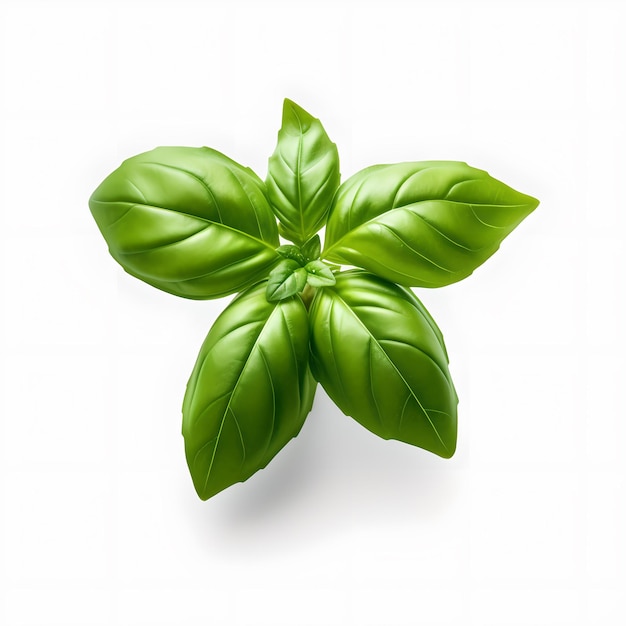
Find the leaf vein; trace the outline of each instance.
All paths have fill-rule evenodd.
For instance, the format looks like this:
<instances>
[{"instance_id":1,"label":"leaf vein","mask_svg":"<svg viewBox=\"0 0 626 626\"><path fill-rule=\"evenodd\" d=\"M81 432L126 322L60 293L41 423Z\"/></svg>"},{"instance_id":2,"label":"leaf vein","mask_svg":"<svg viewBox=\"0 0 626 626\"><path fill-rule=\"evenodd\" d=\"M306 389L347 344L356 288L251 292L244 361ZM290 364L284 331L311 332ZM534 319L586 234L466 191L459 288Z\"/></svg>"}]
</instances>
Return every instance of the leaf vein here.
<instances>
[{"instance_id":1,"label":"leaf vein","mask_svg":"<svg viewBox=\"0 0 626 626\"><path fill-rule=\"evenodd\" d=\"M468 205L470 209L476 220L485 226L489 228L500 230L504 230L508 228L508 226L497 226L486 222L479 217L478 216L472 205Z\"/></svg>"},{"instance_id":2,"label":"leaf vein","mask_svg":"<svg viewBox=\"0 0 626 626\"><path fill-rule=\"evenodd\" d=\"M427 262L444 271L451 274L455 273L454 271L441 265L440 265L425 255L421 253L411 246L399 235L388 225L383 223L379 225L389 232L396 239L400 242L407 248L418 256L422 258Z\"/></svg>"},{"instance_id":3,"label":"leaf vein","mask_svg":"<svg viewBox=\"0 0 626 626\"><path fill-rule=\"evenodd\" d=\"M242 460L240 465L240 469L244 465L246 457L246 448L243 437L242 431L238 420L234 412L230 406L229 408L229 412L237 428L239 434L240 440L242 447Z\"/></svg>"},{"instance_id":4,"label":"leaf vein","mask_svg":"<svg viewBox=\"0 0 626 626\"><path fill-rule=\"evenodd\" d=\"M210 200L214 205L220 222L224 223L219 204L213 192L204 178L195 173L180 167L169 164L154 162L144 162L147 164L158 166L168 169L181 172L186 174L192 178L198 181L205 190Z\"/></svg>"},{"instance_id":5,"label":"leaf vein","mask_svg":"<svg viewBox=\"0 0 626 626\"><path fill-rule=\"evenodd\" d=\"M408 348L413 349L423 354L437 367L444 377L448 380L448 376L442 367L425 351L417 346L408 343L404 341L397 340L391 339L382 339L378 341L382 344L383 343L389 343L407 346Z\"/></svg>"},{"instance_id":6,"label":"leaf vein","mask_svg":"<svg viewBox=\"0 0 626 626\"><path fill-rule=\"evenodd\" d=\"M266 370L272 394L272 419L270 434L262 456L265 457L274 436L276 416L276 396L275 389L270 368L263 350L259 346L259 352Z\"/></svg>"},{"instance_id":7,"label":"leaf vein","mask_svg":"<svg viewBox=\"0 0 626 626\"><path fill-rule=\"evenodd\" d=\"M131 180L128 177L127 180L132 187L138 192L144 204L147 204L147 200L144 194L140 188Z\"/></svg>"},{"instance_id":8,"label":"leaf vein","mask_svg":"<svg viewBox=\"0 0 626 626\"><path fill-rule=\"evenodd\" d=\"M401 413L398 425L398 431L400 431L401 430L404 417L409 401L412 397L411 393L409 393L406 400L405 400Z\"/></svg>"},{"instance_id":9,"label":"leaf vein","mask_svg":"<svg viewBox=\"0 0 626 626\"><path fill-rule=\"evenodd\" d=\"M272 312L265 322L251 348L234 385L229 401L221 420L216 443L208 469L204 485L204 490L205 490L211 473L215 458L216 452L219 446L222 431L224 423L232 402L242 378L250 362L251 355L257 347L265 329L276 312L276 307Z\"/></svg>"},{"instance_id":10,"label":"leaf vein","mask_svg":"<svg viewBox=\"0 0 626 626\"><path fill-rule=\"evenodd\" d=\"M372 339L371 334L368 342L369 380L369 384L372 397L374 405L375 406L378 419L383 430L385 430L382 415L376 396L373 383L372 353Z\"/></svg>"},{"instance_id":11,"label":"leaf vein","mask_svg":"<svg viewBox=\"0 0 626 626\"><path fill-rule=\"evenodd\" d=\"M126 256L132 256L140 254L149 253L157 250L161 250L181 243L189 240L195 237L203 234L211 225L207 225L202 228L194 233L190 235L185 235L179 239L163 244L139 250L135 250L127 252L122 252L119 254Z\"/></svg>"},{"instance_id":12,"label":"leaf vein","mask_svg":"<svg viewBox=\"0 0 626 626\"><path fill-rule=\"evenodd\" d=\"M346 301L337 294L335 295L364 329L371 338L379 347L393 369L399 377L416 402L429 423L440 442L446 451L448 450L439 432L417 396L394 362L368 328L352 310Z\"/></svg>"}]
</instances>

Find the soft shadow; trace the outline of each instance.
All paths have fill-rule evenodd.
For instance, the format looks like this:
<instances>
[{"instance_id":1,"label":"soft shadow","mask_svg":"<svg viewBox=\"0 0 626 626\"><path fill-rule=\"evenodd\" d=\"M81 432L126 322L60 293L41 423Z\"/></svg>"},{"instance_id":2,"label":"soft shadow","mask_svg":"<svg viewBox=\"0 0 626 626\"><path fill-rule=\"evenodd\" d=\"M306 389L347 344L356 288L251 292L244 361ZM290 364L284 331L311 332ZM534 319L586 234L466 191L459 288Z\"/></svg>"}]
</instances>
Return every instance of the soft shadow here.
<instances>
[{"instance_id":1,"label":"soft shadow","mask_svg":"<svg viewBox=\"0 0 626 626\"><path fill-rule=\"evenodd\" d=\"M198 517L195 509L198 533L205 534L209 527L214 549L234 557L239 554L248 560L253 553L262 557L311 548L312 542L333 540L360 529L425 521L442 515L454 502L459 490L461 472L454 470L454 462L441 459L415 447L393 441L384 441L373 435L338 410L319 387L314 407L298 437L287 445L267 467L244 483L231 487L204 504L208 509Z\"/></svg>"}]
</instances>

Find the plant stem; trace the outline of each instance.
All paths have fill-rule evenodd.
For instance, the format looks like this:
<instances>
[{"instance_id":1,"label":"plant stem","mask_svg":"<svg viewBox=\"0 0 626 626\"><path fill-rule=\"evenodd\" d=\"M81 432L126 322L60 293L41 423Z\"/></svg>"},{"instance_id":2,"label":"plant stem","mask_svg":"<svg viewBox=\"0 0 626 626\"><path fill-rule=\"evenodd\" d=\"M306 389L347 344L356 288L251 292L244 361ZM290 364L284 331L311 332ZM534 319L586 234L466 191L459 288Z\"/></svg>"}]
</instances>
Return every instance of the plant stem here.
<instances>
[{"instance_id":1,"label":"plant stem","mask_svg":"<svg viewBox=\"0 0 626 626\"><path fill-rule=\"evenodd\" d=\"M315 288L308 284L307 284L304 289L300 295L303 302L307 310L309 310L311 302L315 294L316 290Z\"/></svg>"}]
</instances>

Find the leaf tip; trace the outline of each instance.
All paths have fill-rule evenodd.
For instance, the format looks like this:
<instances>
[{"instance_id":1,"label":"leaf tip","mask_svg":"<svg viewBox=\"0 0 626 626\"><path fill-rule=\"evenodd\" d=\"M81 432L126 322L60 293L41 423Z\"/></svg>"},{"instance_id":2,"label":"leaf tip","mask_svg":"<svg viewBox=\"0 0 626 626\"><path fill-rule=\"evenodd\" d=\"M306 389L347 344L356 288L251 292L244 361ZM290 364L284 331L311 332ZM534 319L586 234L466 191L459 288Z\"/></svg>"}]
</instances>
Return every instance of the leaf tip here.
<instances>
[{"instance_id":1,"label":"leaf tip","mask_svg":"<svg viewBox=\"0 0 626 626\"><path fill-rule=\"evenodd\" d=\"M283 108L282 125L283 129L288 128L293 128L300 132L306 132L315 118L295 102L285 97L283 104Z\"/></svg>"},{"instance_id":2,"label":"leaf tip","mask_svg":"<svg viewBox=\"0 0 626 626\"><path fill-rule=\"evenodd\" d=\"M441 442L443 449L435 453L445 459L449 459L454 456L457 446L457 424L456 409L454 409L452 416L452 424L449 425L449 428L445 429ZM452 385L452 390L456 399L456 391ZM457 402L458 404L458 397Z\"/></svg>"},{"instance_id":3,"label":"leaf tip","mask_svg":"<svg viewBox=\"0 0 626 626\"><path fill-rule=\"evenodd\" d=\"M522 219L524 219L534 212L537 207L539 206L540 202L539 200L527 194L519 193L522 197L521 203L523 203L520 208L523 213Z\"/></svg>"},{"instance_id":4,"label":"leaf tip","mask_svg":"<svg viewBox=\"0 0 626 626\"><path fill-rule=\"evenodd\" d=\"M454 440L454 441L448 443L445 447L445 451L442 453L438 453L441 457L445 459L449 459L454 456L454 455L456 451L456 436Z\"/></svg>"}]
</instances>

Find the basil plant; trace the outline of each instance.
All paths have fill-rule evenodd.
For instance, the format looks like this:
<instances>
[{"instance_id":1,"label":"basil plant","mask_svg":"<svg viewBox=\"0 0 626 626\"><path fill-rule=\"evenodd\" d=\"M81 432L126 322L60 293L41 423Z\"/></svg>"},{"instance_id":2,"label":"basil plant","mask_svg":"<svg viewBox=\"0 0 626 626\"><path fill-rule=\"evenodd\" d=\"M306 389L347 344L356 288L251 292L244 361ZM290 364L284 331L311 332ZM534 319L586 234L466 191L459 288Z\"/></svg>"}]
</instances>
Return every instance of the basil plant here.
<instances>
[{"instance_id":1,"label":"basil plant","mask_svg":"<svg viewBox=\"0 0 626 626\"><path fill-rule=\"evenodd\" d=\"M210 299L238 293L209 330L188 383L182 409L186 458L198 496L205 500L263 468L300 430L311 409L318 381L341 410L379 437L403 441L449 459L456 448L458 398L448 368L448 358L442 332L410 287L441 287L466 278L498 249L501 242L539 203L463 162L425 161L370 166L340 184L338 151L319 121L290 100L285 100L281 128L265 182L250 170L212 148L161 147L130 158L104 180L89 199L90 209L114 259L130 274L170 294L192 299ZM325 227L324 246L317 233Z\"/></svg>"}]
</instances>

